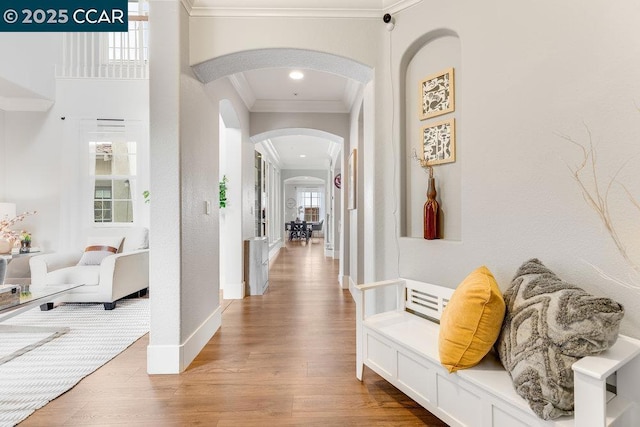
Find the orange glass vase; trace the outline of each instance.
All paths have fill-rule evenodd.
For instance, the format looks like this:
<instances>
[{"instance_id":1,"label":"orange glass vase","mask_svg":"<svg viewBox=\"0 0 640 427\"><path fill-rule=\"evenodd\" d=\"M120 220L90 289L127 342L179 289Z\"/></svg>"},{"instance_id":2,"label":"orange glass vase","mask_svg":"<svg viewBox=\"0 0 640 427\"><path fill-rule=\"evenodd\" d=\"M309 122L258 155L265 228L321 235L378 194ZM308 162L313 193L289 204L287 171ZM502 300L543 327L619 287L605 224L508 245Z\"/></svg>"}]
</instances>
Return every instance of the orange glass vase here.
<instances>
[{"instance_id":1,"label":"orange glass vase","mask_svg":"<svg viewBox=\"0 0 640 427\"><path fill-rule=\"evenodd\" d=\"M424 239L431 240L439 238L438 233L438 227L439 205L436 199L437 193L435 186L435 180L432 175L432 171L430 171L429 184L427 194L427 200L424 206Z\"/></svg>"}]
</instances>

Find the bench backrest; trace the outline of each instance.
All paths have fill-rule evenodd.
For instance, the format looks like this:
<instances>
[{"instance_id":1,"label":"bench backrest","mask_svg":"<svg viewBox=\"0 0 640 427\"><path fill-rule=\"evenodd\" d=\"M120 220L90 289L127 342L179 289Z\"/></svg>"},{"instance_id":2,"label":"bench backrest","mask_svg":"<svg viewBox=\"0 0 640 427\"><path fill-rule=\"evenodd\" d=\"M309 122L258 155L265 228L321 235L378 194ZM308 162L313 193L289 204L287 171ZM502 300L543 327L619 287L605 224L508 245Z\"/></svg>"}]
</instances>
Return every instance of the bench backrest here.
<instances>
[{"instance_id":1,"label":"bench backrest","mask_svg":"<svg viewBox=\"0 0 640 427\"><path fill-rule=\"evenodd\" d=\"M405 279L405 309L413 313L432 320L439 321L441 317L442 313L455 289L446 288L441 286Z\"/></svg>"}]
</instances>

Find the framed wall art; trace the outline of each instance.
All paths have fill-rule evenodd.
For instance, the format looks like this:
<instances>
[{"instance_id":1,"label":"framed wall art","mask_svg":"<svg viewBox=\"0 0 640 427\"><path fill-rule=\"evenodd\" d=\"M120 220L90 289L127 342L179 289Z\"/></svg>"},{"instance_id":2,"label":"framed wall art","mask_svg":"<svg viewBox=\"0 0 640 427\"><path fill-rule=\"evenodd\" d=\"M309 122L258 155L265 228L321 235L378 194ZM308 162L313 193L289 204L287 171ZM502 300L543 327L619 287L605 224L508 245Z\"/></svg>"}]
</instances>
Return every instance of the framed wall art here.
<instances>
[{"instance_id":1,"label":"framed wall art","mask_svg":"<svg viewBox=\"0 0 640 427\"><path fill-rule=\"evenodd\" d=\"M424 126L421 131L420 141L422 141L422 148L421 146L422 157L421 162L423 166L455 162L455 119L452 119L442 121Z\"/></svg>"},{"instance_id":2,"label":"framed wall art","mask_svg":"<svg viewBox=\"0 0 640 427\"><path fill-rule=\"evenodd\" d=\"M355 147L349 155L348 164L348 209L352 210L357 208L357 150Z\"/></svg>"},{"instance_id":3,"label":"framed wall art","mask_svg":"<svg viewBox=\"0 0 640 427\"><path fill-rule=\"evenodd\" d=\"M419 95L420 107L419 114L421 120L455 111L454 71L453 67L429 76L420 82L420 97Z\"/></svg>"}]
</instances>

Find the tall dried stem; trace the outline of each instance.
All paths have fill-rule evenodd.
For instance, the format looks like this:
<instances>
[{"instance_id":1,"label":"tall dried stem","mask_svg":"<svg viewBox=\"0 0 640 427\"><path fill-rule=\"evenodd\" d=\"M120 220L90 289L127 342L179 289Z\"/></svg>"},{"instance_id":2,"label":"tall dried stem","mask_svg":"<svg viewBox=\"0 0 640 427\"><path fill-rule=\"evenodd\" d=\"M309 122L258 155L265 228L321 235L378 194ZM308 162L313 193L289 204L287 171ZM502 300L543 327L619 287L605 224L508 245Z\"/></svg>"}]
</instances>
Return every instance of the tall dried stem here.
<instances>
[{"instance_id":1,"label":"tall dried stem","mask_svg":"<svg viewBox=\"0 0 640 427\"><path fill-rule=\"evenodd\" d=\"M593 143L593 139L590 130L586 128L588 136L588 145L586 146L565 135L558 135L578 147L582 153L582 161L575 167L568 166L572 173L574 179L580 188L584 199L587 203L597 214L624 260L638 273L640 273L640 266L629 256L625 245L615 228L611 217L608 199L611 188L616 183L621 186L627 194L632 203L640 210L640 204L631 194L627 188L616 180L617 177L628 161L624 163L616 172L603 189L601 189L598 176L596 152ZM585 175L591 178L584 178Z\"/></svg>"}]
</instances>

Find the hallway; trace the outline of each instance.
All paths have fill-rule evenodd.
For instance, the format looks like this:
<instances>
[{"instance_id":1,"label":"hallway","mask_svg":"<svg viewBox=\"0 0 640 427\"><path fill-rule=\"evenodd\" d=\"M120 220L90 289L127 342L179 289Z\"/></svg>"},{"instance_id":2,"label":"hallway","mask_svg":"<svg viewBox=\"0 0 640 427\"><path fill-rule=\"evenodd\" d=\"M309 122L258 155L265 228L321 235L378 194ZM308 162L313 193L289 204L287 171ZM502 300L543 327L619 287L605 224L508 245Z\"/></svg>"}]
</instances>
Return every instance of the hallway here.
<instances>
[{"instance_id":1,"label":"hallway","mask_svg":"<svg viewBox=\"0 0 640 427\"><path fill-rule=\"evenodd\" d=\"M363 384L355 379L355 307L349 291L338 289L338 261L324 257L322 239L307 245L293 243L282 249L271 269L269 291L263 296L254 296L239 300L224 300L223 326L183 375L149 376L145 373L147 336L72 389L24 421L23 426L70 425L184 426L189 425L226 426L263 426L267 425L312 426L445 426L442 422L365 367Z\"/></svg>"}]
</instances>

